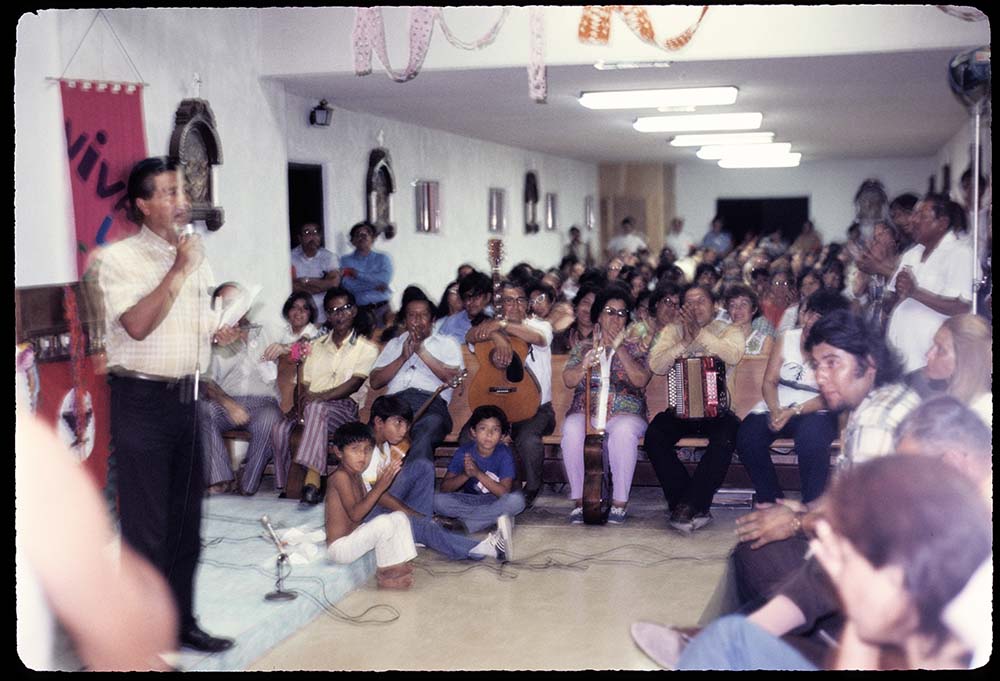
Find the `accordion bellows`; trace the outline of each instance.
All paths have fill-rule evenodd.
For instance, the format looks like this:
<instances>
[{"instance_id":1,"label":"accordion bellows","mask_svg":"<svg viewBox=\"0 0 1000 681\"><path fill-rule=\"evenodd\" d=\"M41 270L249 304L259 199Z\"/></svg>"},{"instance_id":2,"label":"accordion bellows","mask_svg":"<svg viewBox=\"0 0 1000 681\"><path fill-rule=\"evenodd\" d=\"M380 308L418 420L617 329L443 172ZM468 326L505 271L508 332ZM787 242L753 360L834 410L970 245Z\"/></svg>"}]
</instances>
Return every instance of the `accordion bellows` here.
<instances>
[{"instance_id":1,"label":"accordion bellows","mask_svg":"<svg viewBox=\"0 0 1000 681\"><path fill-rule=\"evenodd\" d=\"M726 367L721 358L713 356L679 358L669 372L667 383L667 405L675 409L675 415L679 418L688 419L717 417L728 408L728 394L726 386Z\"/></svg>"}]
</instances>

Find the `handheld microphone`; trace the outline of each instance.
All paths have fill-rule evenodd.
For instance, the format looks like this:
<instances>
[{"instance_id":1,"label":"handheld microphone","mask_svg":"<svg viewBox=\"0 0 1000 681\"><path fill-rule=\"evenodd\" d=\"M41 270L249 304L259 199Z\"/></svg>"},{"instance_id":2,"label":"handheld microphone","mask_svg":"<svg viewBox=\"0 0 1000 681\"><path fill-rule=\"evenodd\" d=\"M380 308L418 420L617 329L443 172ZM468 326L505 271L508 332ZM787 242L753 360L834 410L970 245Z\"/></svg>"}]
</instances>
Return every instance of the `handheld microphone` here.
<instances>
[{"instance_id":1,"label":"handheld microphone","mask_svg":"<svg viewBox=\"0 0 1000 681\"><path fill-rule=\"evenodd\" d=\"M189 222L182 227L180 231L180 236L182 237L191 236L195 234L195 229L193 223Z\"/></svg>"},{"instance_id":2,"label":"handheld microphone","mask_svg":"<svg viewBox=\"0 0 1000 681\"><path fill-rule=\"evenodd\" d=\"M285 554L280 541L269 521L269 517L265 514L260 519L260 521L264 527L268 530L271 538L281 555L285 555Z\"/></svg>"}]
</instances>

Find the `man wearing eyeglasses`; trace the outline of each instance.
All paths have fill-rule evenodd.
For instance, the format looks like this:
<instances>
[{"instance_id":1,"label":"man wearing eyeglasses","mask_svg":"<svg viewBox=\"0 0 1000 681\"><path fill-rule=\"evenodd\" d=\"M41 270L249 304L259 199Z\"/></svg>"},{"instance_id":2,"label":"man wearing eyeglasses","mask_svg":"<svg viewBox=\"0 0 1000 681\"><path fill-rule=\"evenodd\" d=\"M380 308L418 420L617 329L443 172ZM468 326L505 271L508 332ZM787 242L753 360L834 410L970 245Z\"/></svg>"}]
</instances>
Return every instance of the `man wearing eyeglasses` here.
<instances>
[{"instance_id":1,"label":"man wearing eyeglasses","mask_svg":"<svg viewBox=\"0 0 1000 681\"><path fill-rule=\"evenodd\" d=\"M300 407L304 422L302 437L294 461L307 469L300 503L314 505L320 501L319 489L321 476L327 468L328 433L343 424L357 419L359 410L364 403L367 392L366 380L378 354L378 348L356 329L358 306L352 293L341 287L329 289L324 297L324 307L330 328L328 333L313 341L302 371L303 390ZM275 484L280 490L285 487L291 462L290 441L294 420L285 420L274 431Z\"/></svg>"},{"instance_id":2,"label":"man wearing eyeglasses","mask_svg":"<svg viewBox=\"0 0 1000 681\"><path fill-rule=\"evenodd\" d=\"M210 493L234 491L234 476L222 433L233 428L247 429L251 435L244 471L239 483L239 491L247 497L257 491L265 466L272 457L271 434L273 427L283 419L278 403L277 366L263 358L264 349L273 341L264 327L250 323L245 315L239 322L240 338L227 346L213 345L211 362L205 381L206 399L199 401L199 420L206 485ZM240 287L231 281L217 287L213 294L212 305L217 310L225 309L240 293Z\"/></svg>"},{"instance_id":3,"label":"man wearing eyeglasses","mask_svg":"<svg viewBox=\"0 0 1000 681\"><path fill-rule=\"evenodd\" d=\"M319 225L310 222L300 226L298 234L300 243L291 251L292 277L293 292L304 292L312 295L318 314L317 322L322 323L326 318L323 308L323 297L328 290L340 285L341 276L339 259L335 254L321 246L322 238Z\"/></svg>"},{"instance_id":4,"label":"man wearing eyeglasses","mask_svg":"<svg viewBox=\"0 0 1000 681\"><path fill-rule=\"evenodd\" d=\"M528 300L524 286L507 280L501 288L501 315L499 320L486 320L470 329L466 336L466 341L473 344L492 341L495 345L495 364L502 369L509 365L513 355L509 338L519 338L529 344L528 356L523 358L525 367L535 376L541 392L540 406L532 417L510 424L515 456L523 467L525 485L523 491L526 507L530 507L541 489L544 454L543 437L553 432L555 425L555 414L551 403L552 395L551 344L554 332L549 322L528 315Z\"/></svg>"},{"instance_id":5,"label":"man wearing eyeglasses","mask_svg":"<svg viewBox=\"0 0 1000 681\"><path fill-rule=\"evenodd\" d=\"M459 280L459 293L463 306L462 310L440 320L434 329L435 333L452 336L461 343L472 326L480 323L491 316L488 306L491 300L492 292L492 282L490 277L483 273L474 271Z\"/></svg>"},{"instance_id":6,"label":"man wearing eyeglasses","mask_svg":"<svg viewBox=\"0 0 1000 681\"><path fill-rule=\"evenodd\" d=\"M683 419L677 417L673 408L669 408L654 417L645 433L645 447L669 506L671 527L688 534L711 521L709 509L714 495L723 482L735 448L739 419L727 408L717 418ZM745 352L745 336L740 327L715 319L713 294L706 288L693 284L685 290L677 322L664 328L655 340L648 357L649 368L656 374L667 375L679 357L717 356L725 362L728 377ZM708 437L709 444L692 478L677 455L675 445L682 437Z\"/></svg>"}]
</instances>

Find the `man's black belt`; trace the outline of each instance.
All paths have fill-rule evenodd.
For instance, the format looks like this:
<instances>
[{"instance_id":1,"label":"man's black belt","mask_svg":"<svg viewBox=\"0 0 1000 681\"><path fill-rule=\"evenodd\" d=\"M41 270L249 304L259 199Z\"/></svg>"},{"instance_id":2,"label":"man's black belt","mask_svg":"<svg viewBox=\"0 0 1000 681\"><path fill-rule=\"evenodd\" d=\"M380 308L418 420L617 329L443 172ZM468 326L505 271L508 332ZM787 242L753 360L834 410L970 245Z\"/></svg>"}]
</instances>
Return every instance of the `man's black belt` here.
<instances>
[{"instance_id":1,"label":"man's black belt","mask_svg":"<svg viewBox=\"0 0 1000 681\"><path fill-rule=\"evenodd\" d=\"M179 377L170 377L144 373L115 367L109 370L109 374L114 377L127 379L158 382L168 384L193 383L196 377L192 374Z\"/></svg>"}]
</instances>

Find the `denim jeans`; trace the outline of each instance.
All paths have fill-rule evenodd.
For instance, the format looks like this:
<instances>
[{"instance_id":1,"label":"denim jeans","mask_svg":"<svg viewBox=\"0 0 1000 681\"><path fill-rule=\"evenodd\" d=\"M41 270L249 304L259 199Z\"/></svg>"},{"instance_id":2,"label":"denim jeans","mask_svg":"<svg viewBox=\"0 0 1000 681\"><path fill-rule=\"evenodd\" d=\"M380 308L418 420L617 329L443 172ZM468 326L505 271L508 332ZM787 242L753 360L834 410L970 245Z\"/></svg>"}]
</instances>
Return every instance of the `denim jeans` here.
<instances>
[{"instance_id":1,"label":"denim jeans","mask_svg":"<svg viewBox=\"0 0 1000 681\"><path fill-rule=\"evenodd\" d=\"M433 498L434 512L441 515L460 519L466 526L469 532L477 532L495 524L499 516L505 514L513 516L523 511L525 507L524 495L518 491L513 491L498 498L491 494L471 494L462 492L444 493L436 493Z\"/></svg>"},{"instance_id":2,"label":"denim jeans","mask_svg":"<svg viewBox=\"0 0 1000 681\"><path fill-rule=\"evenodd\" d=\"M728 671L771 670L818 671L817 667L800 654L795 648L760 628L741 615L730 615L715 621L696 636L685 648L677 664L677 670L723 670Z\"/></svg>"}]
</instances>

